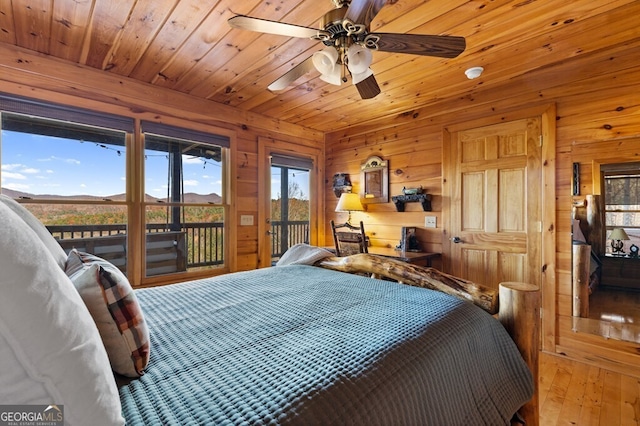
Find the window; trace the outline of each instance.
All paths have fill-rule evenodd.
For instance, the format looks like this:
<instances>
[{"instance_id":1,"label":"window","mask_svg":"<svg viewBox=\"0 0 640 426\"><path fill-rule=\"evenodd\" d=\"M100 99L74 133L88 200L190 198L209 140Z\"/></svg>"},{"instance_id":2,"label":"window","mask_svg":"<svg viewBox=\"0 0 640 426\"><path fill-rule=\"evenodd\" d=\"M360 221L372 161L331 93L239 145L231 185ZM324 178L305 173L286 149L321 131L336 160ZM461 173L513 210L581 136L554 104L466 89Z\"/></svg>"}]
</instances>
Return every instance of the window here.
<instances>
[{"instance_id":1,"label":"window","mask_svg":"<svg viewBox=\"0 0 640 426\"><path fill-rule=\"evenodd\" d=\"M135 135L133 119L0 94L0 156L1 160L0 179L2 193L22 201L24 205L42 221L67 252L73 248L95 254L114 263L136 284L147 277L179 272L216 268L224 266L224 219L227 213L225 188L229 138L221 136L144 121L140 125L144 134ZM142 246L145 241L143 258L144 265L130 265L137 258L132 250ZM144 187L147 193L141 201L142 194L126 192ZM135 149L137 142L144 144L144 151ZM131 228L132 223L139 223L142 216L145 223Z\"/></svg>"},{"instance_id":2,"label":"window","mask_svg":"<svg viewBox=\"0 0 640 426\"><path fill-rule=\"evenodd\" d=\"M147 251L146 266L147 276L171 272L224 266L224 223L226 208L223 204L225 183L224 158L228 139L217 136L150 122L142 122L145 145L144 155L145 185L145 218Z\"/></svg>"},{"instance_id":3,"label":"window","mask_svg":"<svg viewBox=\"0 0 640 426\"><path fill-rule=\"evenodd\" d=\"M640 247L640 163L612 164L602 166L605 204L605 219L607 244L605 253L612 253L610 234L615 228L623 228L630 239L624 242L624 253L629 254L629 247L633 244Z\"/></svg>"}]
</instances>

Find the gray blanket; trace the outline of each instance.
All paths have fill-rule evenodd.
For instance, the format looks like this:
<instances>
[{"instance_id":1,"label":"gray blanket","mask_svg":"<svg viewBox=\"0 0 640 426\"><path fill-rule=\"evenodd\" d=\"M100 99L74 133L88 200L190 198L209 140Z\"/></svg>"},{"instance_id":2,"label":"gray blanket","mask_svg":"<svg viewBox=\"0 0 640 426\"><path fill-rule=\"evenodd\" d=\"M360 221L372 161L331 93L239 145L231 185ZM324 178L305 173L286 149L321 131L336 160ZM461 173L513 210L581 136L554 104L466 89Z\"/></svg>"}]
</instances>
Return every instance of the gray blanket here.
<instances>
[{"instance_id":1,"label":"gray blanket","mask_svg":"<svg viewBox=\"0 0 640 426\"><path fill-rule=\"evenodd\" d=\"M151 332L151 359L145 375L119 389L128 425L246 424L481 425L506 425L514 412L532 396L532 378L509 336L498 321L474 305L434 291L327 270L311 266L293 265L232 274L176 285L136 291Z\"/></svg>"}]
</instances>

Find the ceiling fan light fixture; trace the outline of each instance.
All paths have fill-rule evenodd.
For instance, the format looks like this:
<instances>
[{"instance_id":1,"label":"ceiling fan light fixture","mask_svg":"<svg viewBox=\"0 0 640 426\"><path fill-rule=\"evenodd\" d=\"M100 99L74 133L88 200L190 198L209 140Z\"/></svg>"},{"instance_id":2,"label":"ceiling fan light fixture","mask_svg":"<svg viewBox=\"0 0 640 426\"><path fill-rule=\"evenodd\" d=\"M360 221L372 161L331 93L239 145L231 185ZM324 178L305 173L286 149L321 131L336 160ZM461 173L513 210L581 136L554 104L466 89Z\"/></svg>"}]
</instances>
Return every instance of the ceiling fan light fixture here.
<instances>
[{"instance_id":1,"label":"ceiling fan light fixture","mask_svg":"<svg viewBox=\"0 0 640 426\"><path fill-rule=\"evenodd\" d=\"M352 83L355 85L361 82L369 77L373 75L373 71L370 69L372 68L368 68L363 71L365 72L357 73L352 73Z\"/></svg>"},{"instance_id":2,"label":"ceiling fan light fixture","mask_svg":"<svg viewBox=\"0 0 640 426\"><path fill-rule=\"evenodd\" d=\"M326 74L328 75L332 73L337 68L336 66L338 58L338 51L334 48L328 47L320 51L314 53L312 58L313 64L317 71L324 75Z\"/></svg>"},{"instance_id":3,"label":"ceiling fan light fixture","mask_svg":"<svg viewBox=\"0 0 640 426\"><path fill-rule=\"evenodd\" d=\"M365 73L370 66L372 62L372 54L370 50L357 44L352 44L347 50L347 64L349 71L353 74L361 74Z\"/></svg>"}]
</instances>

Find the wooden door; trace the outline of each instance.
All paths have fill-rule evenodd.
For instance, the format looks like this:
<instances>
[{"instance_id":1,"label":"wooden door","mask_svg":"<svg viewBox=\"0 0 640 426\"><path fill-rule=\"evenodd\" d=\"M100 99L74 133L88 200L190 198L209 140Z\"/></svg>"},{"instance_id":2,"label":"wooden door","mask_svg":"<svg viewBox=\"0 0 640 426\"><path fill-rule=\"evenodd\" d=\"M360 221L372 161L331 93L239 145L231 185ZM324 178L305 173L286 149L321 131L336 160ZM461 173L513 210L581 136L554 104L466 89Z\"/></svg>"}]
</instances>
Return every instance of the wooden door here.
<instances>
[{"instance_id":1,"label":"wooden door","mask_svg":"<svg viewBox=\"0 0 640 426\"><path fill-rule=\"evenodd\" d=\"M450 228L450 266L453 274L493 288L503 281L517 281L540 285L542 216L541 207L542 180L541 169L541 147L542 143L540 118L531 118L452 133L449 160L451 185Z\"/></svg>"}]
</instances>

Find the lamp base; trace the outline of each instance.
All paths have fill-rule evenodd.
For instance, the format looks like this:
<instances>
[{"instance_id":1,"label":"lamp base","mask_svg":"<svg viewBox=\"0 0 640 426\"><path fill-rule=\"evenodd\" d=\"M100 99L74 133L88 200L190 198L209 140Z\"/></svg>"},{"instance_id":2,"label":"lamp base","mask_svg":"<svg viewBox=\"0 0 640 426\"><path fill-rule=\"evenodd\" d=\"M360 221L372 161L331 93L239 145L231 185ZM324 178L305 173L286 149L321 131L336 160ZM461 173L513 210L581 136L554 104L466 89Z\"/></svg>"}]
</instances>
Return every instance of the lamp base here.
<instances>
[{"instance_id":1,"label":"lamp base","mask_svg":"<svg viewBox=\"0 0 640 426\"><path fill-rule=\"evenodd\" d=\"M611 240L612 254L616 255L620 255L625 253L624 250L624 242L621 240Z\"/></svg>"}]
</instances>

